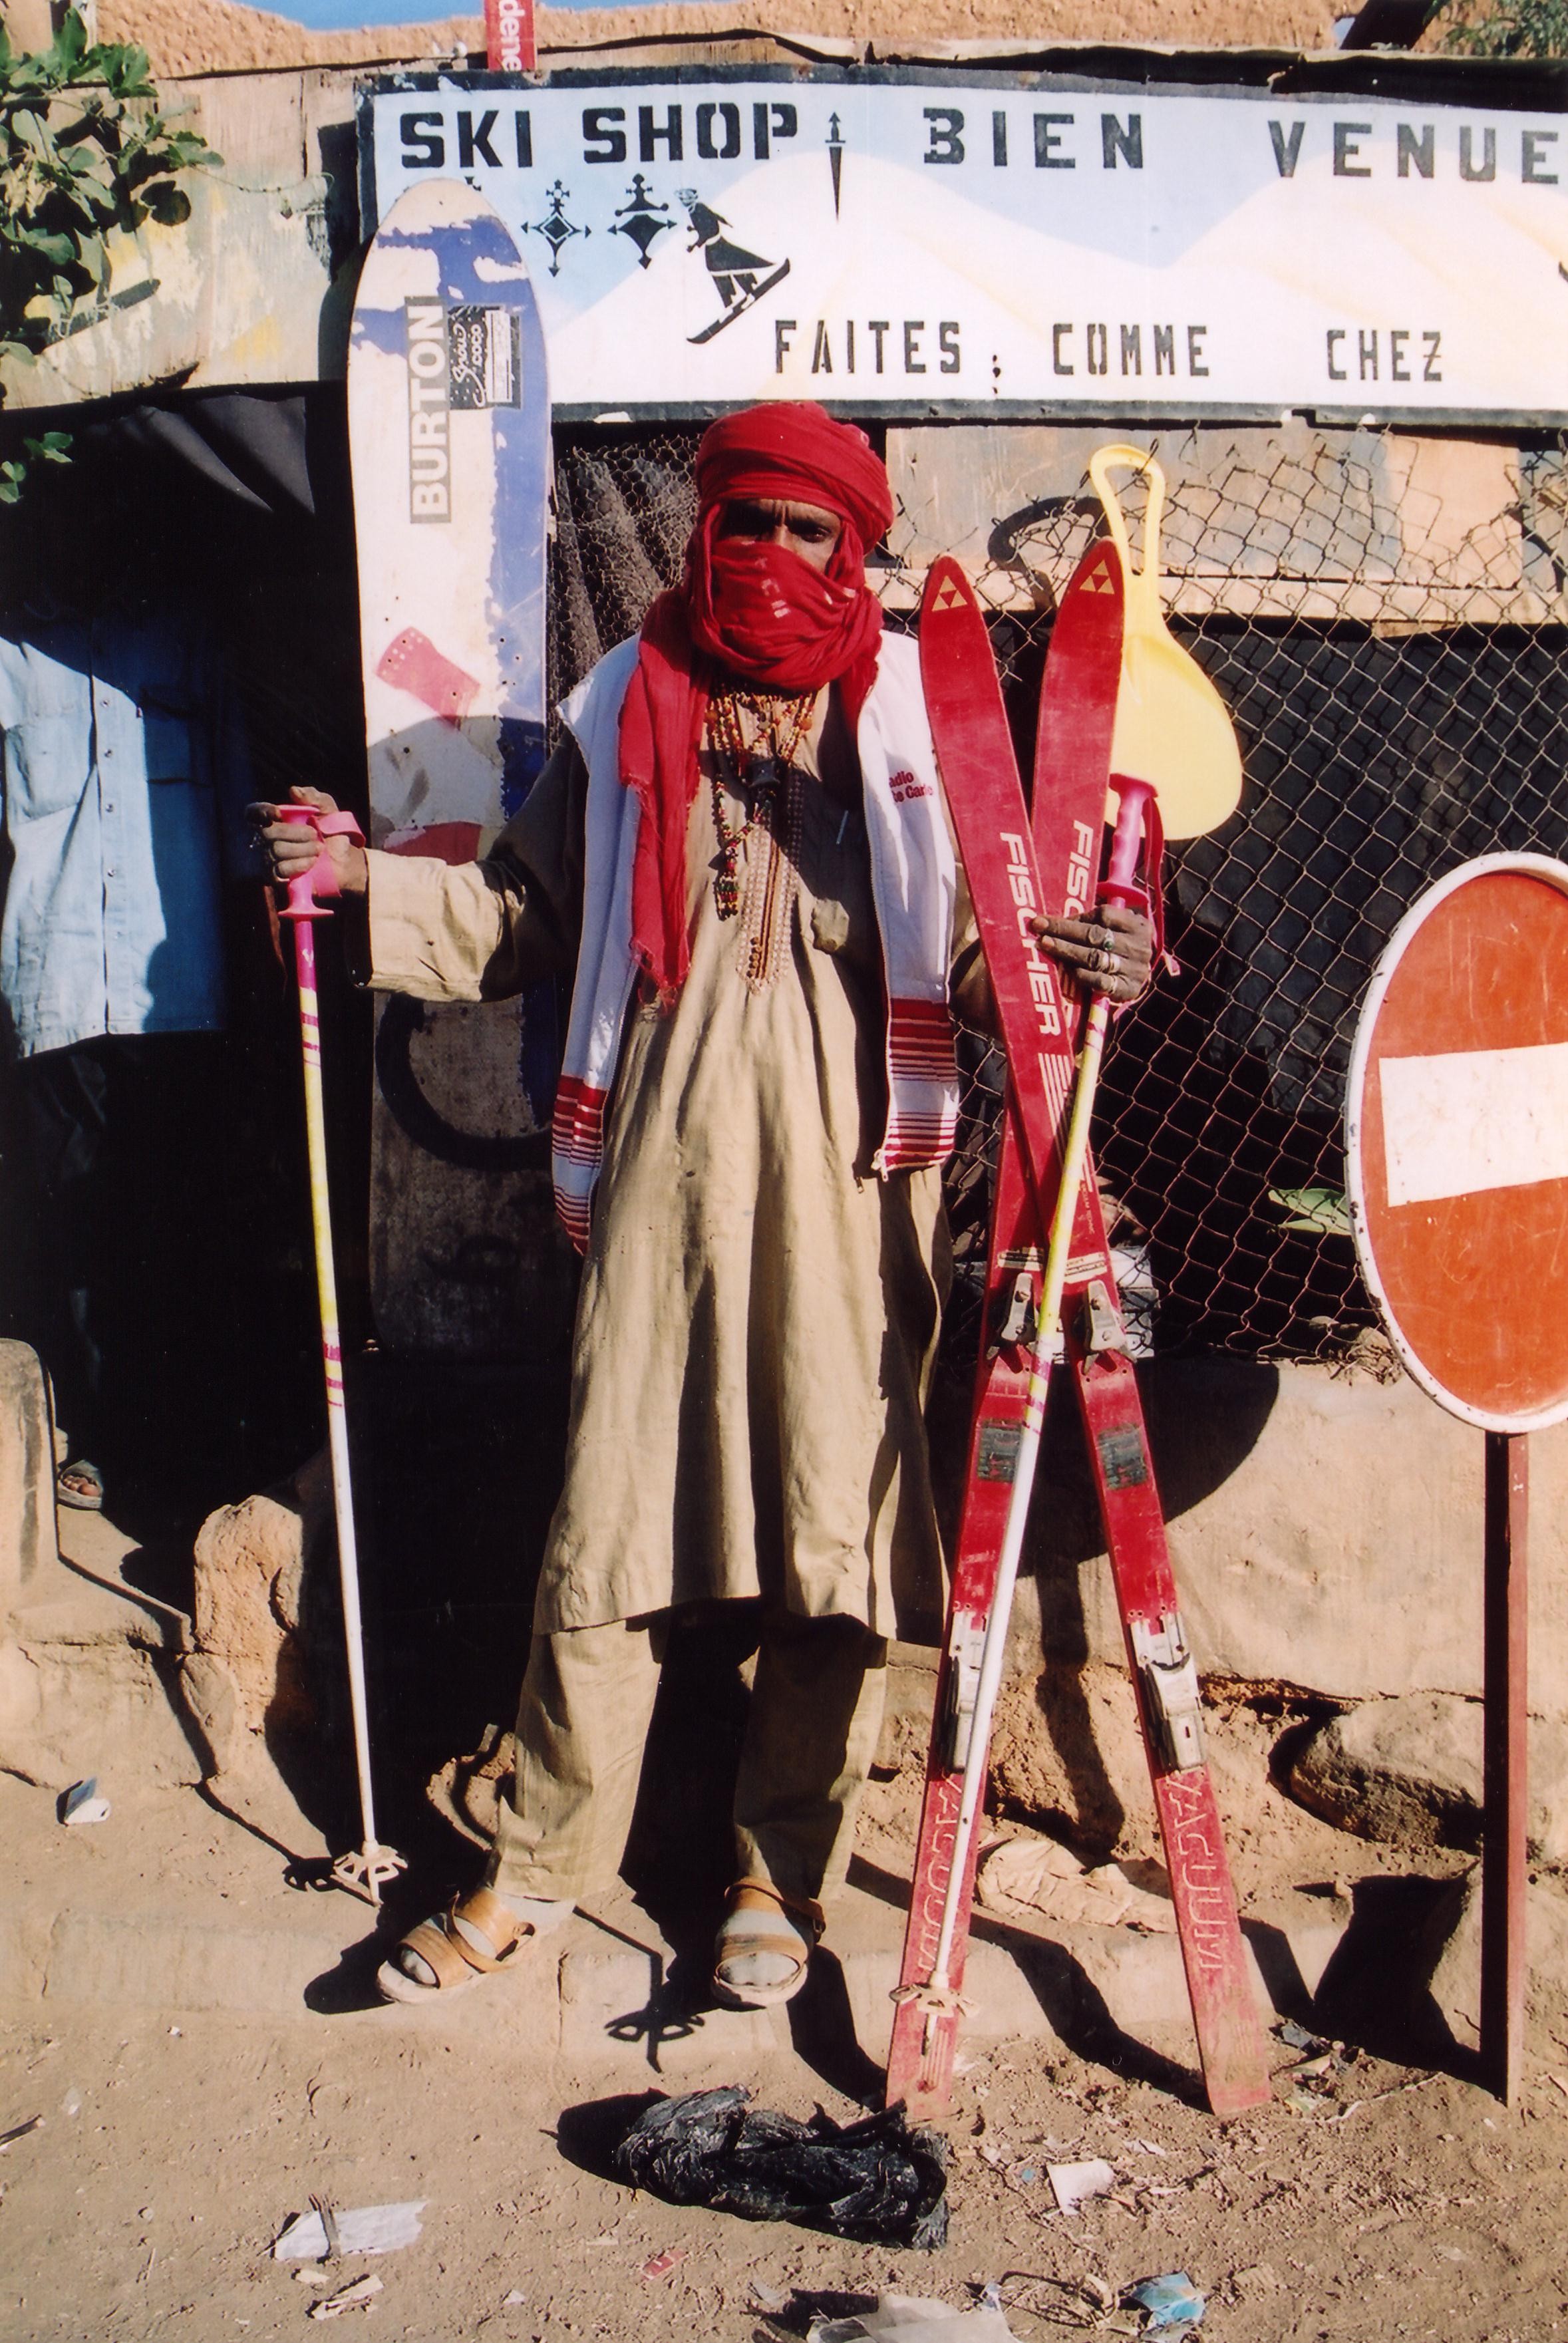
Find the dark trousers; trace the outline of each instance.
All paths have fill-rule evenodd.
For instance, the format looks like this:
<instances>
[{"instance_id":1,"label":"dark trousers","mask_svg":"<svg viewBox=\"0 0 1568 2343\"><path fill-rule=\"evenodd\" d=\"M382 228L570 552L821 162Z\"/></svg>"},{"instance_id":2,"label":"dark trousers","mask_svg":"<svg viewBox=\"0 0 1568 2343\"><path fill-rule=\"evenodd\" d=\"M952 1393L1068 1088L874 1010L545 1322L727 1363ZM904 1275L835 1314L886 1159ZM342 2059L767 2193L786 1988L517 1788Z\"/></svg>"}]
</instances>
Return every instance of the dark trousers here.
<instances>
[{"instance_id":1,"label":"dark trousers","mask_svg":"<svg viewBox=\"0 0 1568 2343\"><path fill-rule=\"evenodd\" d=\"M233 1106L227 1044L220 1033L97 1038L21 1061L10 1072L11 1242L21 1249L7 1316L38 1351L54 1382L57 1416L73 1453L113 1468L164 1469L180 1451L209 1453L222 1445L234 1404L233 1325L226 1325L225 1275L239 1256L243 1232L233 1227Z\"/></svg>"}]
</instances>

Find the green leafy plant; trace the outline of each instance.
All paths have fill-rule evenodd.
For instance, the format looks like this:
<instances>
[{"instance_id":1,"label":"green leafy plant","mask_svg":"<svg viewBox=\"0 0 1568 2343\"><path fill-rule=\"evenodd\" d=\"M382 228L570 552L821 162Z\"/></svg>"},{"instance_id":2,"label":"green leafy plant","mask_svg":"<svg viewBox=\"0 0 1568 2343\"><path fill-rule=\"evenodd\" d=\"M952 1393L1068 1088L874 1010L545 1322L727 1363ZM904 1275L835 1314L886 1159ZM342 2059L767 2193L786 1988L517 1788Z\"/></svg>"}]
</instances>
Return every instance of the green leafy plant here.
<instances>
[{"instance_id":1,"label":"green leafy plant","mask_svg":"<svg viewBox=\"0 0 1568 2343\"><path fill-rule=\"evenodd\" d=\"M63 464L70 460L71 435L56 430L49 430L35 437L28 437L23 441L24 454L23 458L0 460L0 503L14 504L18 501L31 464L43 462Z\"/></svg>"},{"instance_id":2,"label":"green leafy plant","mask_svg":"<svg viewBox=\"0 0 1568 2343\"><path fill-rule=\"evenodd\" d=\"M1442 45L1447 50L1477 56L1529 59L1550 59L1568 56L1568 0L1442 0L1437 15L1449 20Z\"/></svg>"},{"instance_id":3,"label":"green leafy plant","mask_svg":"<svg viewBox=\"0 0 1568 2343\"><path fill-rule=\"evenodd\" d=\"M18 55L0 25L0 359L39 351L110 297L112 236L133 233L148 219L173 228L190 217L190 197L176 182L181 173L220 161L200 136L162 113L145 50L126 44L90 44L81 16L72 8L48 50ZM0 501L15 502L30 461L68 461L69 436L54 431L25 443L25 458L0 463Z\"/></svg>"},{"instance_id":4,"label":"green leafy plant","mask_svg":"<svg viewBox=\"0 0 1568 2343\"><path fill-rule=\"evenodd\" d=\"M1350 1237L1352 1232L1347 1202L1342 1191L1315 1186L1291 1190L1269 1189L1269 1202L1286 1216L1282 1224L1289 1230L1308 1233Z\"/></svg>"}]
</instances>

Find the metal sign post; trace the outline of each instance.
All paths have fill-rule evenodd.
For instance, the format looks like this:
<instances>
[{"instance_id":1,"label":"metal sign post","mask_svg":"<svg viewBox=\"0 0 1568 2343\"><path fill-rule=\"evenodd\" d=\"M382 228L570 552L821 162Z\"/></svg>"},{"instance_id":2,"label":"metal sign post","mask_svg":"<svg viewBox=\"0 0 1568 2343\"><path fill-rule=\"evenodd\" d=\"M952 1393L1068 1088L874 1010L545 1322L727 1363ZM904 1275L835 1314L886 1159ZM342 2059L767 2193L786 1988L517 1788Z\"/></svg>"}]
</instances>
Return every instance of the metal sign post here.
<instances>
[{"instance_id":1,"label":"metal sign post","mask_svg":"<svg viewBox=\"0 0 1568 2343\"><path fill-rule=\"evenodd\" d=\"M1528 1782L1527 1574L1528 1435L1489 1431L1485 1435L1484 1755L1481 2007L1482 2054L1487 2082L1506 2105L1515 2101L1521 2080L1525 1996Z\"/></svg>"},{"instance_id":2,"label":"metal sign post","mask_svg":"<svg viewBox=\"0 0 1568 2343\"><path fill-rule=\"evenodd\" d=\"M1426 893L1400 923L1375 969L1352 1050L1346 1104L1347 1182L1359 1262L1390 1337L1409 1372L1441 1405L1484 1431L1484 1795L1481 2054L1486 2082L1508 2104L1521 2081L1526 1972L1528 1433L1568 1418L1568 866L1542 856L1497 854L1465 865Z\"/></svg>"}]
</instances>

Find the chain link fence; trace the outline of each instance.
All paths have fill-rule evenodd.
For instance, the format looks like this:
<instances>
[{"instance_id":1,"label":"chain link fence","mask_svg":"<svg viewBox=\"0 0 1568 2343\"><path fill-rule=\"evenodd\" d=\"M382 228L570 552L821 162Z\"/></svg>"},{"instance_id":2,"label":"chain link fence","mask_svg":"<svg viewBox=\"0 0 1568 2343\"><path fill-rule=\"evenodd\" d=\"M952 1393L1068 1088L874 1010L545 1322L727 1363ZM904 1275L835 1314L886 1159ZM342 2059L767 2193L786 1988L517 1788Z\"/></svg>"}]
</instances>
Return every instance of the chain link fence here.
<instances>
[{"instance_id":1,"label":"chain link fence","mask_svg":"<svg viewBox=\"0 0 1568 2343\"><path fill-rule=\"evenodd\" d=\"M1095 1130L1101 1180L1120 1205L1121 1242L1146 1258L1157 1347L1221 1346L1257 1357L1336 1360L1354 1352L1373 1317L1357 1274L1343 1208L1342 1094L1356 1015L1372 965L1404 910L1444 870L1489 850L1568 851L1568 451L1557 438L1532 444L1314 427L1299 419L1275 428L1179 427L1148 435L1171 484L1161 537L1168 615L1231 709L1242 746L1247 786L1241 809L1218 833L1172 851L1168 882L1168 938L1181 967L1115 1028ZM889 430L888 453L900 516L872 573L894 627L912 625L928 562L944 550L963 558L985 603L1022 770L1030 769L1036 702L1057 599L1101 521L1083 467L1106 429L958 426ZM565 434L558 441L551 643L553 682L563 691L608 648L637 627L652 595L676 577L695 508L689 469L699 431L666 426L654 431ZM949 1330L950 1355L972 1354L1001 1067L982 1036L964 1035L965 1119L948 1186L960 1274ZM1135 552L1141 558L1141 514L1130 500Z\"/></svg>"}]
</instances>

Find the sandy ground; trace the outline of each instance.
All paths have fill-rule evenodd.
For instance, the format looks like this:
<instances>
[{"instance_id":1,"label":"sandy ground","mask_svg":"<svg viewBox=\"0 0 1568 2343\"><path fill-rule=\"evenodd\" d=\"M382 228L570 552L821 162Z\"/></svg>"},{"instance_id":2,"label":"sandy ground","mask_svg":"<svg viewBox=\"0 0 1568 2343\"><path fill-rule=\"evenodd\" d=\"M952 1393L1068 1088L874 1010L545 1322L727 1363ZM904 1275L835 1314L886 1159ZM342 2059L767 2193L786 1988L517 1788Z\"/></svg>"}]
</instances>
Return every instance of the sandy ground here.
<instances>
[{"instance_id":1,"label":"sandy ground","mask_svg":"<svg viewBox=\"0 0 1568 2343\"><path fill-rule=\"evenodd\" d=\"M541 53L671 34L719 33L746 28L839 36L909 47L924 41L982 39L1317 49L1332 45L1334 0L1035 0L1022 12L1010 0L694 0L694 5L590 9L580 12L540 7L537 33ZM220 0L99 0L100 36L137 42L148 49L155 73L168 75L312 65L351 65L483 50L483 15L448 17L425 25L327 33L306 31L284 18Z\"/></svg>"},{"instance_id":2,"label":"sandy ground","mask_svg":"<svg viewBox=\"0 0 1568 2343\"><path fill-rule=\"evenodd\" d=\"M0 2058L0 2106L7 2126L41 2112L45 2122L0 2156L0 2334L13 2343L45 2338L302 2337L315 2293L267 2254L286 2218L324 2194L337 2208L423 2197L423 2235L400 2253L335 2266L335 2282L379 2275L371 2333L407 2338L749 2338L803 2334L812 2309L849 2310L888 2288L966 2306L994 2279L1020 2338L1135 2329L1134 2318L1105 2319L1123 2285L1180 2268L1209 2297L1204 2343L1540 2343L1568 2331L1561 2228L1568 2087L1539 2073L1513 2114L1466 2085L1363 2055L1307 2115L1283 2104L1223 2127L1161 2087L1061 2057L1052 2064L1000 2051L969 2066L952 2117L951 2237L938 2255L898 2254L637 2197L598 2171L584 2107L610 2121L648 2089L629 2052L624 2075L498 2063L471 2036L448 2042L432 2011L415 2026L367 2016L262 2024L211 2015L115 2020L39 2008L10 2026ZM798 2061L743 2075L763 2104L805 2116L818 2103L843 2119L856 2110ZM1112 2163L1118 2188L1070 2219L1055 2211L1044 2164L1091 2157ZM770 2326L752 2308L755 2282L789 2298Z\"/></svg>"},{"instance_id":3,"label":"sandy ground","mask_svg":"<svg viewBox=\"0 0 1568 2343\"><path fill-rule=\"evenodd\" d=\"M341 2208L424 2198L422 2235L399 2253L333 2266L332 2285L376 2274L370 2333L420 2343L483 2337L789 2343L822 2310L842 2315L890 2288L967 2308L994 2280L1020 2343L1083 2332L1135 2333L1120 2290L1142 2278L1183 2269L1208 2298L1203 2343L1543 2343L1568 2331L1561 2197L1568 2145L1568 1994L1550 1976L1534 1981L1525 2092L1511 2112L1465 2079L1462 2055L1432 2067L1398 2014L1405 1950L1386 1936L1352 1969L1317 2021L1345 2045L1321 2073L1276 2035L1274 2105L1221 2126L1199 2105L1184 2026L1065 2050L1020 2044L964 2052L951 2119L950 2242L932 2257L877 2249L635 2196L606 2175L604 2142L655 2089L740 2082L768 2107L852 2118L881 2041L852 2056L797 2026L797 2056L739 2056L697 2030L658 2056L642 2039L608 2040L590 2066L529 2054L527 1976L487 1985L454 2008L386 2012L334 2000L277 2016L50 2002L13 2005L0 2020L0 2135L38 2115L43 2124L0 2149L0 2338L5 2341L303 2337L320 2293L268 2256L273 2238L317 2194ZM286 1893L267 1850L250 1841L246 1865L222 1875L223 1832L194 1792L163 1793L92 1834L59 1831L49 1793L6 1783L0 1804L13 1852L12 1911L187 1900L195 1925L257 1926ZM1282 1723L1241 1702L1214 1716L1213 1747L1243 1904L1289 1886L1421 1893L1462 1859L1405 1856L1346 1837L1291 1805L1267 1778ZM906 1870L920 1768L908 1760L872 1785L860 1844L871 1861ZM1071 2218L1056 2210L1044 2167L1094 2156L1114 2167L1116 2190ZM309 1899L313 1924L358 1936L358 1907L335 1896ZM1131 1755L1131 1742L1105 1752L1113 1780Z\"/></svg>"}]
</instances>

